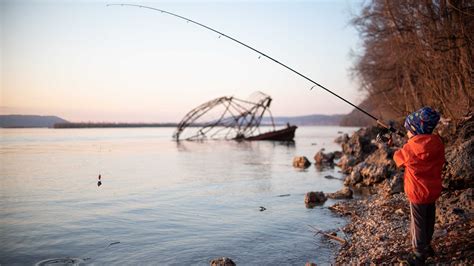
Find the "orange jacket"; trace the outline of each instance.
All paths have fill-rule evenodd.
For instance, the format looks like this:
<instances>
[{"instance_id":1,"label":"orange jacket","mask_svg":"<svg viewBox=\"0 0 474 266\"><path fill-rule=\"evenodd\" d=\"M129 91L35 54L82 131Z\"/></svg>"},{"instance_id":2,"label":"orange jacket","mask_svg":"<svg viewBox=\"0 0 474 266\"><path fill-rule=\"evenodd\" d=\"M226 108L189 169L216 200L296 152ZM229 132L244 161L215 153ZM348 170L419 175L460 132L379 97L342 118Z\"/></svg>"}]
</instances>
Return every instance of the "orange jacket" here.
<instances>
[{"instance_id":1,"label":"orange jacket","mask_svg":"<svg viewBox=\"0 0 474 266\"><path fill-rule=\"evenodd\" d=\"M394 159L398 167L405 167L404 182L404 190L410 202L417 204L423 204L434 203L439 196L442 188L441 174L445 158L444 145L438 135L428 134L420 134L409 139L407 143L399 150L394 153Z\"/></svg>"}]
</instances>

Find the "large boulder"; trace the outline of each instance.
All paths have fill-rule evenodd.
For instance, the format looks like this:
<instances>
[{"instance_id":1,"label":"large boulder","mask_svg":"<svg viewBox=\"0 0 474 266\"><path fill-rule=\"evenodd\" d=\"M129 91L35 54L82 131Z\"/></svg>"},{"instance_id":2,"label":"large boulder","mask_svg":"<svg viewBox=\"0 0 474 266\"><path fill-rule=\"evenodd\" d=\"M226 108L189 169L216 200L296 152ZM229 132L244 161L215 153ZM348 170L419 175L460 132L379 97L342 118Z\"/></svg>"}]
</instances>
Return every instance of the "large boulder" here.
<instances>
[{"instance_id":1,"label":"large boulder","mask_svg":"<svg viewBox=\"0 0 474 266\"><path fill-rule=\"evenodd\" d=\"M377 135L381 130L377 127L369 127L367 128L363 128L355 132L350 138L347 142L342 144L342 150L344 154L351 155L358 159L360 161L364 159L371 153L377 149L376 145L371 142Z\"/></svg>"},{"instance_id":2,"label":"large boulder","mask_svg":"<svg viewBox=\"0 0 474 266\"><path fill-rule=\"evenodd\" d=\"M394 175L384 180L381 187L383 191L386 195L391 195L399 193L404 192L404 181L403 177L405 171L401 170Z\"/></svg>"},{"instance_id":3,"label":"large boulder","mask_svg":"<svg viewBox=\"0 0 474 266\"><path fill-rule=\"evenodd\" d=\"M470 188L474 187L474 113L462 120L459 124L454 133L447 138L448 146L446 153L446 162L443 174L443 187L450 189L457 189Z\"/></svg>"},{"instance_id":4,"label":"large boulder","mask_svg":"<svg viewBox=\"0 0 474 266\"><path fill-rule=\"evenodd\" d=\"M443 177L443 187L453 189L460 189L470 187L474 187L474 138L473 138L461 144L450 151L446 155L446 162L445 169Z\"/></svg>"},{"instance_id":5,"label":"large boulder","mask_svg":"<svg viewBox=\"0 0 474 266\"><path fill-rule=\"evenodd\" d=\"M348 174L352 172L354 166L361 162L377 149L377 145L375 145L372 141L376 136L380 130L379 128L375 127L370 127L366 128L363 128L357 131L347 140L342 141L341 145L343 154L337 164L341 169L343 173Z\"/></svg>"},{"instance_id":6,"label":"large boulder","mask_svg":"<svg viewBox=\"0 0 474 266\"><path fill-rule=\"evenodd\" d=\"M396 166L392 158L393 156L393 150L387 147L383 147L378 149L367 157L364 161L358 164L353 168L351 173L345 180L345 185L355 185L359 183L366 186L370 186L381 182L397 172Z\"/></svg>"},{"instance_id":7,"label":"large boulder","mask_svg":"<svg viewBox=\"0 0 474 266\"><path fill-rule=\"evenodd\" d=\"M298 168L308 168L311 164L308 159L304 156L296 156L298 157L294 157L293 162L293 167Z\"/></svg>"},{"instance_id":8,"label":"large boulder","mask_svg":"<svg viewBox=\"0 0 474 266\"><path fill-rule=\"evenodd\" d=\"M332 193L327 193L326 196L327 198L336 199L352 199L353 195L353 191L348 187L345 187L340 190L336 192Z\"/></svg>"}]
</instances>

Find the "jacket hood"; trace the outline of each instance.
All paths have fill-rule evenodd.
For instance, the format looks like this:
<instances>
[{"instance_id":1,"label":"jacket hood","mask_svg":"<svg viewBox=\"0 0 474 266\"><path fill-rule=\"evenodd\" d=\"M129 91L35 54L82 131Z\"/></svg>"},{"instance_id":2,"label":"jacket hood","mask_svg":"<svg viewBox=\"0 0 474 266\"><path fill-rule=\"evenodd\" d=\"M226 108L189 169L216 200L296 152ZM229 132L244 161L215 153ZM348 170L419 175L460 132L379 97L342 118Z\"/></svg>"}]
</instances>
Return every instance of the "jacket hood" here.
<instances>
[{"instance_id":1,"label":"jacket hood","mask_svg":"<svg viewBox=\"0 0 474 266\"><path fill-rule=\"evenodd\" d=\"M413 154L420 159L424 161L433 159L438 158L442 155L444 159L444 146L439 136L432 134L421 134L415 136L408 140L412 149Z\"/></svg>"}]
</instances>

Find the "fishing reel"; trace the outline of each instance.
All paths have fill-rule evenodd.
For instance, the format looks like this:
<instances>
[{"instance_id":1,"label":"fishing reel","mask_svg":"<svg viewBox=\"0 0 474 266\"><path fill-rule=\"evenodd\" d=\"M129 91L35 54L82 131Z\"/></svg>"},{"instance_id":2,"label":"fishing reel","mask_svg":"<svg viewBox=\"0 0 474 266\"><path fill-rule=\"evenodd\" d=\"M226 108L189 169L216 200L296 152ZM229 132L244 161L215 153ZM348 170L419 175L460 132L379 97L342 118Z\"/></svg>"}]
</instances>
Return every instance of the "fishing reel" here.
<instances>
[{"instance_id":1,"label":"fishing reel","mask_svg":"<svg viewBox=\"0 0 474 266\"><path fill-rule=\"evenodd\" d=\"M376 142L380 143L384 143L391 144L392 142L392 131L388 128L383 127L377 135L376 138Z\"/></svg>"},{"instance_id":2,"label":"fishing reel","mask_svg":"<svg viewBox=\"0 0 474 266\"><path fill-rule=\"evenodd\" d=\"M377 119L377 123L382 127L380 127L380 131L377 135L376 138L376 142L381 143L387 143L390 147L390 144L391 146L393 141L392 134L396 134L401 137L405 137L405 134L398 130L394 127L394 122L390 121L388 125Z\"/></svg>"}]
</instances>

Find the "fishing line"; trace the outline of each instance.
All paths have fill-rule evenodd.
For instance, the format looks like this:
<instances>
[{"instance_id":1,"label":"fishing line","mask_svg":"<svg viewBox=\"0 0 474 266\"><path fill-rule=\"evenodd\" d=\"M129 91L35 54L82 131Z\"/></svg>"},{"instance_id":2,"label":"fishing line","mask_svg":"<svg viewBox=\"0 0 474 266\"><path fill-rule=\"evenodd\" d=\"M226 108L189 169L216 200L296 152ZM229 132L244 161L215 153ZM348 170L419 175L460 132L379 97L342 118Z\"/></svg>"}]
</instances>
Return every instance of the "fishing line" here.
<instances>
[{"instance_id":1,"label":"fishing line","mask_svg":"<svg viewBox=\"0 0 474 266\"><path fill-rule=\"evenodd\" d=\"M309 81L315 85L328 92L334 96L345 102L369 117L376 121L376 123L389 130L400 135L404 135L392 127L387 125L376 117L371 114L363 109L357 106L320 84L299 72L264 53L238 40L224 33L198 22L180 15L160 9L152 7L140 5L132 4L108 4L105 6L127 6L143 8L161 12L161 13L170 15L180 19L184 20L188 23L190 22L194 24L219 34L219 38L222 36L227 38L257 53L261 56L263 56L280 65ZM313 86L310 90L311 90L315 87Z\"/></svg>"}]
</instances>

